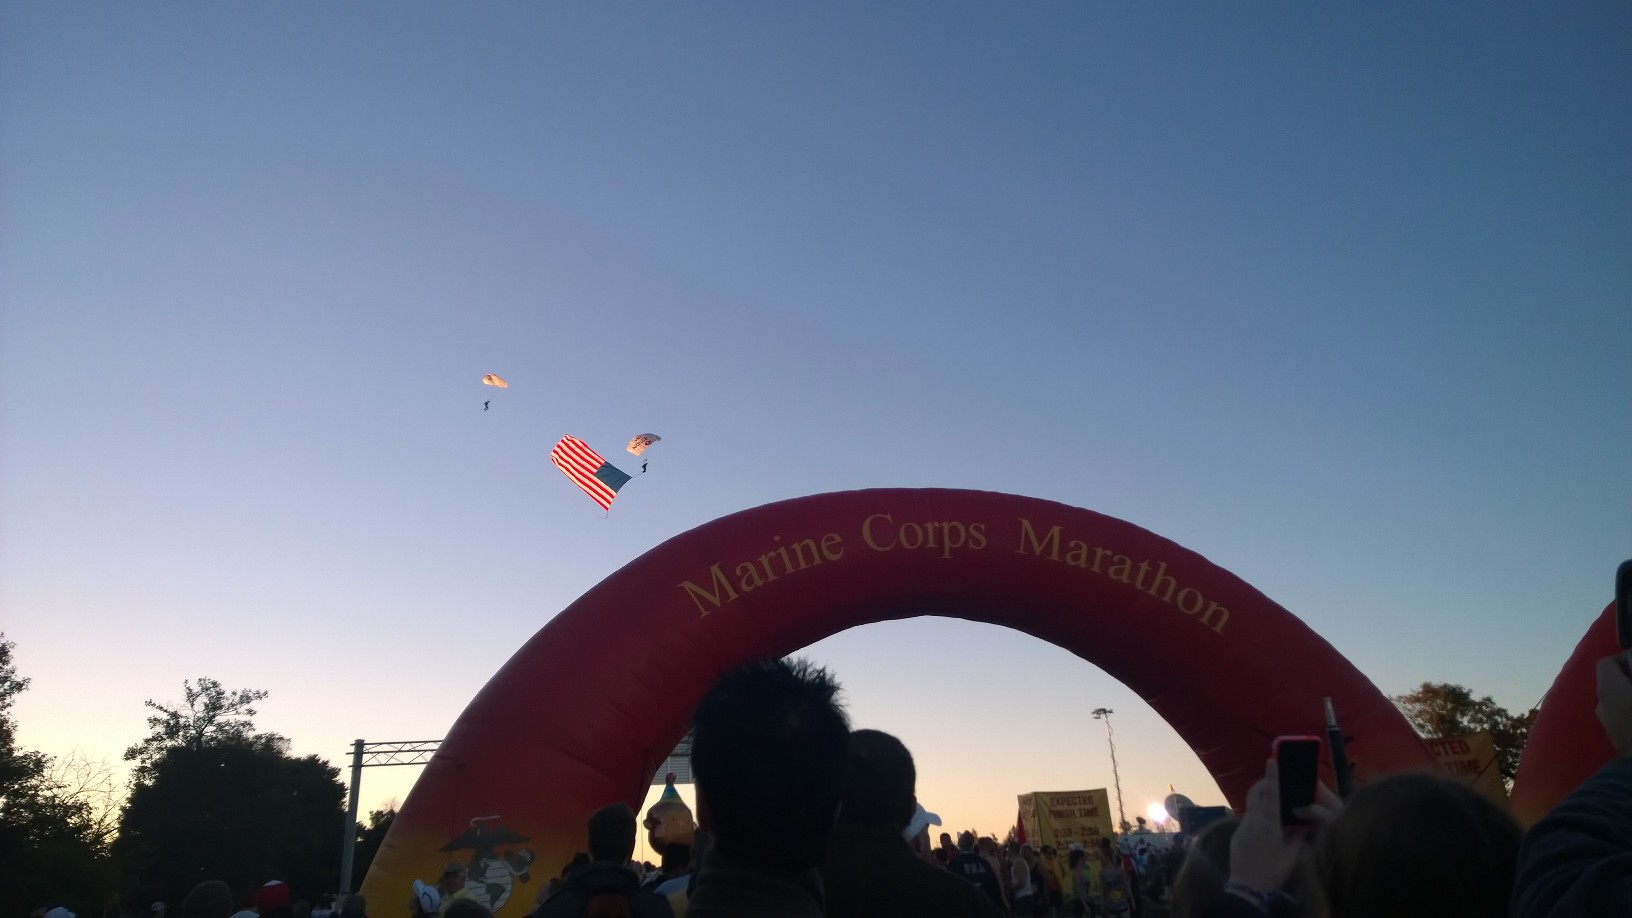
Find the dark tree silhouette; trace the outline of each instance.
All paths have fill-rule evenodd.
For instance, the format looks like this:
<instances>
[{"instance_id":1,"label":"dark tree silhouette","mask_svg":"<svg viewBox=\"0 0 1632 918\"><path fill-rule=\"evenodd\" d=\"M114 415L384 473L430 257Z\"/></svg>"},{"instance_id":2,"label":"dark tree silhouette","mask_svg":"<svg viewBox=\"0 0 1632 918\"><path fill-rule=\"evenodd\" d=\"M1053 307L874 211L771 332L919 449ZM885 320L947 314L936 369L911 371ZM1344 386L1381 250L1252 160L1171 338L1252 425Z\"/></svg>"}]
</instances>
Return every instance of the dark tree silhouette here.
<instances>
[{"instance_id":1,"label":"dark tree silhouette","mask_svg":"<svg viewBox=\"0 0 1632 918\"><path fill-rule=\"evenodd\" d=\"M125 754L139 763L113 848L126 892L138 901L179 901L196 882L220 879L241 891L275 879L288 883L296 896L311 899L332 890L338 879L345 790L336 769L314 755L298 759L287 754L288 741L275 734L254 732L252 704L266 697L265 691L226 691L213 679L199 679L196 686L186 682L186 704L173 707L147 702L160 713L147 719L153 734Z\"/></svg>"},{"instance_id":2,"label":"dark tree silhouette","mask_svg":"<svg viewBox=\"0 0 1632 918\"><path fill-rule=\"evenodd\" d=\"M53 777L53 758L17 747L11 708L17 695L28 688L29 680L18 675L11 655L15 645L0 634L0 873L5 873L7 901L23 911L42 905L63 905L83 915L97 909L114 884L105 849L106 834L98 829L95 810L82 794Z\"/></svg>"}]
</instances>

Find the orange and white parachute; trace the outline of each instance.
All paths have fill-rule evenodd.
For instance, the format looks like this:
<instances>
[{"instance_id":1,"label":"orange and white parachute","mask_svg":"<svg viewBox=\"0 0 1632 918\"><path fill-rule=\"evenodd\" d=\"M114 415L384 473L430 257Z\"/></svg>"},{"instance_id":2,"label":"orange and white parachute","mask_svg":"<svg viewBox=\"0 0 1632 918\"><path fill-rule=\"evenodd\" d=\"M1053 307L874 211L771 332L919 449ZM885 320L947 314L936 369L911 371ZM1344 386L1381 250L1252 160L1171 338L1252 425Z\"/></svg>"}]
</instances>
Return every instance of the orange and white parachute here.
<instances>
[{"instance_id":1,"label":"orange and white parachute","mask_svg":"<svg viewBox=\"0 0 1632 918\"><path fill-rule=\"evenodd\" d=\"M507 382L501 377L491 373L483 376L481 382L486 385L504 389L508 387Z\"/></svg>"},{"instance_id":2,"label":"orange and white parachute","mask_svg":"<svg viewBox=\"0 0 1632 918\"><path fill-rule=\"evenodd\" d=\"M661 440L660 436L650 433L643 433L633 437L626 448L629 453L638 456L642 454L648 447Z\"/></svg>"}]
</instances>

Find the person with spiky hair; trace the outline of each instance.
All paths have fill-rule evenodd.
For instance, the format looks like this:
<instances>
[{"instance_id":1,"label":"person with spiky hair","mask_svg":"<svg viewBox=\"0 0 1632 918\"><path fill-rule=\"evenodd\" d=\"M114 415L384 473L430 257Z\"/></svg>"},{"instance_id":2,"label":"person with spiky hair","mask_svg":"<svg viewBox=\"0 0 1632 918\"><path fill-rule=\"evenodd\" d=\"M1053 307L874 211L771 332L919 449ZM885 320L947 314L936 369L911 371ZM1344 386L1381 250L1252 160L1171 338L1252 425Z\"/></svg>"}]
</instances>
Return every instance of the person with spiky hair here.
<instances>
[{"instance_id":1,"label":"person with spiky hair","mask_svg":"<svg viewBox=\"0 0 1632 918\"><path fill-rule=\"evenodd\" d=\"M693 718L692 762L700 810L714 841L696 876L687 911L688 918L732 918L736 916L825 917L825 895L817 869L823 860L843 793L849 746L849 722L838 701L839 687L826 670L802 660L765 659L751 662L719 677L699 703Z\"/></svg>"},{"instance_id":2,"label":"person with spiky hair","mask_svg":"<svg viewBox=\"0 0 1632 918\"><path fill-rule=\"evenodd\" d=\"M909 846L906 835L920 835L911 825L919 808L915 796L916 770L910 751L895 737L877 730L857 730L852 735L846 788L838 820L822 870L830 916L860 918L997 918L999 911L976 885L918 857Z\"/></svg>"}]
</instances>

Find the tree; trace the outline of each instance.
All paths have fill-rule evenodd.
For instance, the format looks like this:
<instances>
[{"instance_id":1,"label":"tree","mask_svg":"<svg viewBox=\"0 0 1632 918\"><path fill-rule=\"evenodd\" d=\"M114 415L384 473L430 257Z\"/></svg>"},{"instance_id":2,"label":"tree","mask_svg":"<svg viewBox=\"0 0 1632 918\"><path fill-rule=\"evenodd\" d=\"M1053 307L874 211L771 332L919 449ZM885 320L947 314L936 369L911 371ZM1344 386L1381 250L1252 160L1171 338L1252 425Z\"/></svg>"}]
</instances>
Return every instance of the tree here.
<instances>
[{"instance_id":1,"label":"tree","mask_svg":"<svg viewBox=\"0 0 1632 918\"><path fill-rule=\"evenodd\" d=\"M96 831L93 807L72 789L54 778L52 757L16 747L16 725L10 711L17 695L28 688L29 680L18 676L12 657L13 644L0 633L0 862L7 876L6 897L12 907L25 910L42 905L64 905L83 915L99 909L113 886L111 870L105 855L106 836Z\"/></svg>"},{"instance_id":2,"label":"tree","mask_svg":"<svg viewBox=\"0 0 1632 918\"><path fill-rule=\"evenodd\" d=\"M397 814L394 800L383 810L370 811L367 825L358 822L353 872L354 885L359 884L361 879L367 876L373 860L377 854L386 834Z\"/></svg>"},{"instance_id":3,"label":"tree","mask_svg":"<svg viewBox=\"0 0 1632 918\"><path fill-rule=\"evenodd\" d=\"M1536 714L1536 708L1515 716L1488 696L1476 699L1469 689L1458 684L1424 682L1415 691L1393 697L1420 736L1434 738L1486 731L1491 734L1496 751L1498 768L1505 780L1511 781L1516 773L1520 756Z\"/></svg>"},{"instance_id":4,"label":"tree","mask_svg":"<svg viewBox=\"0 0 1632 918\"><path fill-rule=\"evenodd\" d=\"M61 797L83 804L85 808L85 824L94 845L104 849L116 835L120 812L125 801L124 787L113 767L106 759L94 760L77 748L65 757L52 760L46 777Z\"/></svg>"},{"instance_id":5,"label":"tree","mask_svg":"<svg viewBox=\"0 0 1632 918\"><path fill-rule=\"evenodd\" d=\"M0 799L6 799L19 788L43 775L48 763L44 754L17 749L15 741L15 723L10 712L16 696L28 688L31 680L18 676L12 657L14 643L6 640L0 632Z\"/></svg>"},{"instance_id":6,"label":"tree","mask_svg":"<svg viewBox=\"0 0 1632 918\"><path fill-rule=\"evenodd\" d=\"M245 745L283 752L287 750L287 740L276 734L256 734L250 718L258 714L251 705L268 697L268 692L245 689L230 693L216 680L201 676L196 686L184 679L184 705L167 706L148 699L143 705L160 713L146 718L151 734L140 743L129 747L124 754L126 761L137 761L136 779L140 781L150 776L149 769L169 750L180 748L202 749L214 745Z\"/></svg>"},{"instance_id":7,"label":"tree","mask_svg":"<svg viewBox=\"0 0 1632 918\"><path fill-rule=\"evenodd\" d=\"M139 900L179 901L198 881L220 879L236 889L254 888L274 878L288 883L297 897L313 898L334 886L340 861L341 829L345 824L344 790L335 768L315 756L296 758L287 754L288 741L275 734L254 732L252 703L267 697L267 693L247 690L229 692L213 679L199 679L196 686L185 682L186 706L147 705L160 713L147 719L153 734L125 754L139 763L113 849L123 875L126 892Z\"/></svg>"}]
</instances>

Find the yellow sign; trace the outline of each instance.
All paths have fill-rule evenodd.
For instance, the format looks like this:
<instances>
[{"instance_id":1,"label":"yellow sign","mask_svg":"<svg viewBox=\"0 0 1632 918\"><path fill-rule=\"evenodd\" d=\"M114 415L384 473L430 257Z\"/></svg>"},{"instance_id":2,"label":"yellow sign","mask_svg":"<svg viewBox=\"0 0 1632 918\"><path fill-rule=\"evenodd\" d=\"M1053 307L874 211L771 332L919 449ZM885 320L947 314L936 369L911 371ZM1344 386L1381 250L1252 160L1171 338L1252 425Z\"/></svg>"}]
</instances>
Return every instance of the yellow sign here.
<instances>
[{"instance_id":1,"label":"yellow sign","mask_svg":"<svg viewBox=\"0 0 1632 918\"><path fill-rule=\"evenodd\" d=\"M1114 828L1110 813L1108 793L1105 789L1066 792L1036 792L1018 796L1021 825L1028 842L1035 850L1049 844L1059 852L1065 852L1070 844L1076 843L1091 851L1096 849L1101 838L1113 839Z\"/></svg>"},{"instance_id":2,"label":"yellow sign","mask_svg":"<svg viewBox=\"0 0 1632 918\"><path fill-rule=\"evenodd\" d=\"M1466 784L1490 799L1505 806L1507 802L1505 787L1496 759L1496 752L1491 734L1486 732L1423 740L1435 756L1439 768L1449 776Z\"/></svg>"}]
</instances>

